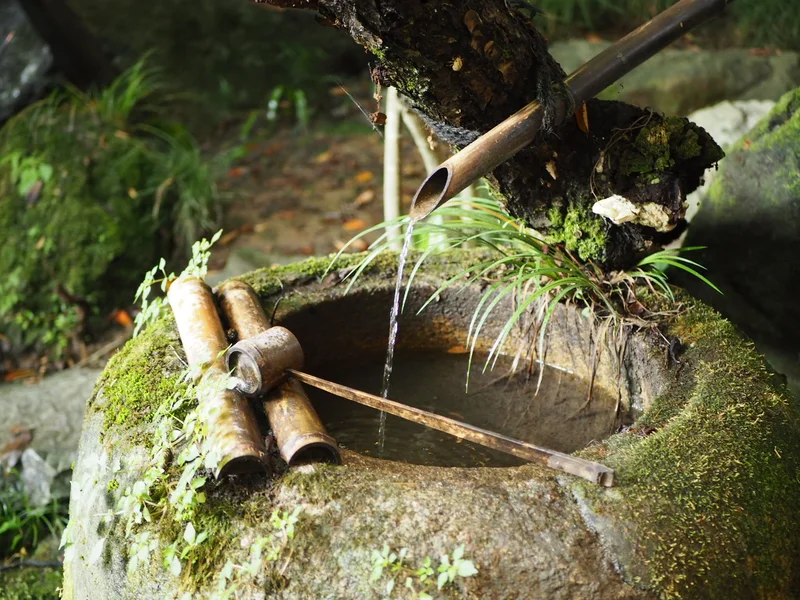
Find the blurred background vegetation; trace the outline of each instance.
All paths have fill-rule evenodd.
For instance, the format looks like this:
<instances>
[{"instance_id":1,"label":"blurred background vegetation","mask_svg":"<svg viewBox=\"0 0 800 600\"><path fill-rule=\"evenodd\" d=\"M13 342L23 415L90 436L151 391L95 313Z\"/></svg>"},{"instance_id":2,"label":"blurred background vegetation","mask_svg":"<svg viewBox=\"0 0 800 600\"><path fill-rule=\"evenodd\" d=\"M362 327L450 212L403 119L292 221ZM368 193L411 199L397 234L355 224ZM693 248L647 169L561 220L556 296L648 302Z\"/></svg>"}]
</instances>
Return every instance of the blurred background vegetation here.
<instances>
[{"instance_id":1,"label":"blurred background vegetation","mask_svg":"<svg viewBox=\"0 0 800 600\"><path fill-rule=\"evenodd\" d=\"M692 37L704 45L709 47L758 46L800 51L800 11L795 3L778 0L737 0L729 8L726 16L696 30ZM536 18L541 30L552 40L589 33L594 33L611 38L623 35L675 3L675 0L538 0L534 3L545 13Z\"/></svg>"},{"instance_id":2,"label":"blurred background vegetation","mask_svg":"<svg viewBox=\"0 0 800 600\"><path fill-rule=\"evenodd\" d=\"M369 57L346 35L316 22L313 14L230 0L161 1L145 5L135 0L70 0L69 5L96 36L105 57L121 76L104 90L82 91L58 84L53 95L24 109L0 129L0 237L7 241L0 250L0 268L7 274L0 283L0 329L7 345L63 355L114 307L127 305L144 270L161 256L181 262L190 243L220 227L225 199L218 184L261 123L274 122L283 117L306 128L319 115L325 115L332 86L355 77L367 80ZM591 34L613 40L673 3L669 0L534 0L544 13L536 16L536 25L552 40ZM707 46L762 46L800 50L800 11L784 0L738 0L725 20L702 29L691 40Z\"/></svg>"}]
</instances>

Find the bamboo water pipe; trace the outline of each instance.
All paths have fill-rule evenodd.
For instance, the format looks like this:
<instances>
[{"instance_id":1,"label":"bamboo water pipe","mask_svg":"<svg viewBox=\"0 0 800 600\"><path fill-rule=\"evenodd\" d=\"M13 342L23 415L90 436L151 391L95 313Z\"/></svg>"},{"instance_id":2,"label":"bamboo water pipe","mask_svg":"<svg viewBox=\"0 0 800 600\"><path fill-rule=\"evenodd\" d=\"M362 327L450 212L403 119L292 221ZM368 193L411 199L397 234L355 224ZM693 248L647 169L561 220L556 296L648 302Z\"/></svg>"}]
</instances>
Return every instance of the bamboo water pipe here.
<instances>
[{"instance_id":1,"label":"bamboo water pipe","mask_svg":"<svg viewBox=\"0 0 800 600\"><path fill-rule=\"evenodd\" d=\"M228 345L216 308L211 290L203 281L195 277L182 277L172 283L167 292L190 368L197 371L199 398L199 413L208 430L208 437L212 451L218 455L219 461L215 471L215 477L219 478L234 474L250 473L267 470L265 445L249 402L237 390L229 389L228 382L229 378L223 355Z\"/></svg>"},{"instance_id":2,"label":"bamboo water pipe","mask_svg":"<svg viewBox=\"0 0 800 600\"><path fill-rule=\"evenodd\" d=\"M572 107L581 105L692 29L720 13L732 0L681 0L612 45L571 74L565 82L570 98L559 97L556 102L555 124L561 124ZM539 102L531 102L444 162L423 182L413 198L410 213L412 223L421 220L445 202L494 169L531 143L542 126L543 110Z\"/></svg>"},{"instance_id":3,"label":"bamboo water pipe","mask_svg":"<svg viewBox=\"0 0 800 600\"><path fill-rule=\"evenodd\" d=\"M286 381L286 369L302 368L304 357L299 343L292 333L283 327L271 327L254 290L244 282L232 280L221 285L217 292L222 310L229 324L238 334L240 340L226 354L227 369L238 374L238 390L252 398L264 394L263 405L271 426L281 455L290 466L304 462L329 462L338 464L341 460L337 443L327 432L299 382L295 380Z\"/></svg>"}]
</instances>

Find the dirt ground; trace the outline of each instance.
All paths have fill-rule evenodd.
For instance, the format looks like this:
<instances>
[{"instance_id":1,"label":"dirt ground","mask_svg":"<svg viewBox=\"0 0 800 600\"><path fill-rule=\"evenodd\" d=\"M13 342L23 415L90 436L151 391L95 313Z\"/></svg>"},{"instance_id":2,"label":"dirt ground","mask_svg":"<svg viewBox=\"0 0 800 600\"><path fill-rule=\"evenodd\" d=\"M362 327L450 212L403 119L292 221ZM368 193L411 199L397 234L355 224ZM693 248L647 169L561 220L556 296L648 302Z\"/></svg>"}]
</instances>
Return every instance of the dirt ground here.
<instances>
[{"instance_id":1,"label":"dirt ground","mask_svg":"<svg viewBox=\"0 0 800 600\"><path fill-rule=\"evenodd\" d=\"M231 255L255 267L283 264L311 256L326 255L339 250L356 234L383 220L382 193L383 146L382 133L373 127L362 111L376 111L376 101L371 98L368 86L357 85L349 89L352 99L337 86L330 89L337 99L334 108L311 123L306 132L287 124L255 143L248 144L246 157L230 170L221 188L228 200L225 207L225 233L212 256L211 269L221 269ZM425 176L424 167L409 134L402 132L402 197L404 210L408 210L414 193ZM354 251L366 250L366 242L361 241L347 249Z\"/></svg>"}]
</instances>

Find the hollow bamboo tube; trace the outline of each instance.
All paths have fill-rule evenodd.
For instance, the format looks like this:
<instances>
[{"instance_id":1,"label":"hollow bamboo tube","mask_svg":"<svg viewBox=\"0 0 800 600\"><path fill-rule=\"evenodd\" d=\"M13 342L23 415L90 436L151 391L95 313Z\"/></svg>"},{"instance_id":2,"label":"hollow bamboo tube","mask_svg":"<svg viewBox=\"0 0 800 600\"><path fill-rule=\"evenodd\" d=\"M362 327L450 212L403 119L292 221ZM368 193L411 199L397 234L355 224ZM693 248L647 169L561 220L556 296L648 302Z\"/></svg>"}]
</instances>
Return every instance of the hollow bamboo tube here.
<instances>
[{"instance_id":1,"label":"hollow bamboo tube","mask_svg":"<svg viewBox=\"0 0 800 600\"><path fill-rule=\"evenodd\" d=\"M608 487L615 486L615 472L604 465L559 452L543 448L446 417L322 379L296 370L290 370L291 375L300 381L352 401L399 417L483 446L583 478L594 483Z\"/></svg>"},{"instance_id":2,"label":"hollow bamboo tube","mask_svg":"<svg viewBox=\"0 0 800 600\"><path fill-rule=\"evenodd\" d=\"M299 362L302 366L303 356L299 344L291 333L280 327L271 327L254 290L244 282L232 280L221 285L217 292L222 310L229 324L238 334L239 342L230 349L226 357L228 367L241 382L239 387L249 395L256 396L266 393L264 407L282 457L290 466L304 462L329 462L337 464L341 461L338 445L327 432L302 387L297 381L285 381L274 387L277 379L284 379L286 369Z\"/></svg>"},{"instance_id":3,"label":"hollow bamboo tube","mask_svg":"<svg viewBox=\"0 0 800 600\"><path fill-rule=\"evenodd\" d=\"M228 374L225 366L223 354L228 344L219 318L210 288L200 279L193 277L183 277L172 283L168 291L168 299L173 311L190 368L197 371L200 415L207 428L211 451L220 458L214 474L218 478L234 474L251 473L266 470L266 449L254 415L248 401L238 392L227 387Z\"/></svg>"},{"instance_id":4,"label":"hollow bamboo tube","mask_svg":"<svg viewBox=\"0 0 800 600\"><path fill-rule=\"evenodd\" d=\"M574 72L565 82L571 95L571 102L560 96L556 101L555 123L559 124L564 120L570 104L581 105L689 31L722 11L732 0L681 0L609 47ZM410 213L413 222L425 217L442 204L513 156L532 142L542 125L542 106L537 102L532 102L493 128L440 165L422 184L414 196Z\"/></svg>"}]
</instances>

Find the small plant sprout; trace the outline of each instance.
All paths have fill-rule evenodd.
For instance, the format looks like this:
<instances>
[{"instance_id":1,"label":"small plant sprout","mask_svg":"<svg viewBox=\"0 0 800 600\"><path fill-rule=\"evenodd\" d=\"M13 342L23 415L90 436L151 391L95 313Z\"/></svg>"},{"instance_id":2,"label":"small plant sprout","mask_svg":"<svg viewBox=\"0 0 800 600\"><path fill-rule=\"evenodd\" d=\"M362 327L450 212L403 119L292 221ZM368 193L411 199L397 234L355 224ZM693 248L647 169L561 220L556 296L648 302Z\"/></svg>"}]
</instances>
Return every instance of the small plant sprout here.
<instances>
[{"instance_id":1,"label":"small plant sprout","mask_svg":"<svg viewBox=\"0 0 800 600\"><path fill-rule=\"evenodd\" d=\"M418 600L433 600L445 586L456 584L458 578L468 578L477 574L478 570L473 561L464 558L465 545L457 546L450 555L446 553L442 555L438 566L434 567L432 557L426 556L417 568L406 562L410 551L404 547L395 553L386 543L381 550L373 550L371 554L371 569L370 582L377 583L386 580L382 585L382 592L386 598L390 598L396 589L396 582L402 579L406 593L400 597L409 597Z\"/></svg>"},{"instance_id":2,"label":"small plant sprout","mask_svg":"<svg viewBox=\"0 0 800 600\"><path fill-rule=\"evenodd\" d=\"M165 293L170 282L178 278L174 273L166 274L166 260L162 257L157 265L147 272L135 295L134 301L141 301L141 310L134 320L135 324L134 337L147 325L162 316L166 309L166 300L164 296L150 298L153 286L159 286L161 292ZM179 276L193 276L203 279L207 274L209 261L213 245L218 241L222 234L221 228L208 240L204 238L195 242L192 246L192 255L186 267Z\"/></svg>"}]
</instances>

